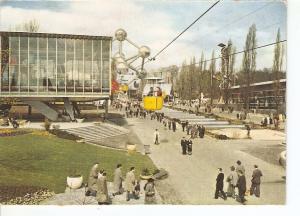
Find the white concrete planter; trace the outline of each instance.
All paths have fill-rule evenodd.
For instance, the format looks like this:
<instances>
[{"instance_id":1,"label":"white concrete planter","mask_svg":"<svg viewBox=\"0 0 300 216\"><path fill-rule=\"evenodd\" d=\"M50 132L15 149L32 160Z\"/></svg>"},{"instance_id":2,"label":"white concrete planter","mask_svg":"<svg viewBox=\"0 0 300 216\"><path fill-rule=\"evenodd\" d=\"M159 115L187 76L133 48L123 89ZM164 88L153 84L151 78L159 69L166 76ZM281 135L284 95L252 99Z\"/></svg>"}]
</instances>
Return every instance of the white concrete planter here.
<instances>
[{"instance_id":1,"label":"white concrete planter","mask_svg":"<svg viewBox=\"0 0 300 216\"><path fill-rule=\"evenodd\" d=\"M81 176L76 177L72 177L68 176L67 179L67 185L72 189L76 189L80 188L83 182L83 177Z\"/></svg>"},{"instance_id":2,"label":"white concrete planter","mask_svg":"<svg viewBox=\"0 0 300 216\"><path fill-rule=\"evenodd\" d=\"M84 118L80 119L77 118L76 120L78 123L82 123L84 120Z\"/></svg>"}]
</instances>

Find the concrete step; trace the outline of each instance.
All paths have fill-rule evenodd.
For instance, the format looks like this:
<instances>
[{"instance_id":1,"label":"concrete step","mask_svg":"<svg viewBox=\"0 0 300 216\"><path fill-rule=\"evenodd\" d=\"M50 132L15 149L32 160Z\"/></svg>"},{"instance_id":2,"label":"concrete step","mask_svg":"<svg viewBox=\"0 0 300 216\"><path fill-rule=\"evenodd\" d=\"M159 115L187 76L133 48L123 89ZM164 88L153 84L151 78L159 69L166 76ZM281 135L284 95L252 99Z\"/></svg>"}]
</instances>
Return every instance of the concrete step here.
<instances>
[{"instance_id":1,"label":"concrete step","mask_svg":"<svg viewBox=\"0 0 300 216\"><path fill-rule=\"evenodd\" d=\"M65 129L66 132L73 134L82 138L89 142L94 143L99 143L99 140L104 139L111 137L119 136L120 135L127 134L129 131L125 129L126 130L124 130L119 127L114 127L109 124L101 124L97 125L89 126L85 127L81 127Z\"/></svg>"}]
</instances>

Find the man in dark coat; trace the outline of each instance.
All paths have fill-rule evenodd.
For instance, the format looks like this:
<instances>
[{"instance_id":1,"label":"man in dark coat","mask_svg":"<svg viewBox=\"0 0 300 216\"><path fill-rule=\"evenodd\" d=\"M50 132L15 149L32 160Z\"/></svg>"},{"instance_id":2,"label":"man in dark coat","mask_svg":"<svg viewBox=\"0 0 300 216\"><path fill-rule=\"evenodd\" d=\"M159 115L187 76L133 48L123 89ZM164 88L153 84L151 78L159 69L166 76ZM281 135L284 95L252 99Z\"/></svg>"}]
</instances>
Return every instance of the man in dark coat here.
<instances>
[{"instance_id":1,"label":"man in dark coat","mask_svg":"<svg viewBox=\"0 0 300 216\"><path fill-rule=\"evenodd\" d=\"M182 128L183 133L185 131L186 123L184 120L182 123L181 121Z\"/></svg>"},{"instance_id":2,"label":"man in dark coat","mask_svg":"<svg viewBox=\"0 0 300 216\"><path fill-rule=\"evenodd\" d=\"M185 155L186 155L187 143L187 141L184 136L181 140L182 154Z\"/></svg>"},{"instance_id":3,"label":"man in dark coat","mask_svg":"<svg viewBox=\"0 0 300 216\"><path fill-rule=\"evenodd\" d=\"M191 139L187 140L187 151L188 155L192 155L192 147L193 143Z\"/></svg>"},{"instance_id":4,"label":"man in dark coat","mask_svg":"<svg viewBox=\"0 0 300 216\"><path fill-rule=\"evenodd\" d=\"M238 192L238 201L242 203L243 204L244 204L246 200L247 201L244 197L245 196L246 188L246 179L244 173L240 170L239 169L238 174L239 177L237 182Z\"/></svg>"},{"instance_id":5,"label":"man in dark coat","mask_svg":"<svg viewBox=\"0 0 300 216\"><path fill-rule=\"evenodd\" d=\"M205 128L202 124L201 126L201 133L199 134L200 138L203 138L205 133Z\"/></svg>"},{"instance_id":6,"label":"man in dark coat","mask_svg":"<svg viewBox=\"0 0 300 216\"><path fill-rule=\"evenodd\" d=\"M172 122L172 127L174 133L176 130L176 123L174 119Z\"/></svg>"},{"instance_id":7,"label":"man in dark coat","mask_svg":"<svg viewBox=\"0 0 300 216\"><path fill-rule=\"evenodd\" d=\"M221 193L223 197L222 197L225 201L227 198L227 197L224 191L223 192L224 181L223 183L224 179L224 173L222 172L222 168L218 168L219 173L218 174L217 178L216 179L216 184L215 199L218 199L219 195L219 193Z\"/></svg>"},{"instance_id":8,"label":"man in dark coat","mask_svg":"<svg viewBox=\"0 0 300 216\"><path fill-rule=\"evenodd\" d=\"M254 165L254 169L255 168L253 172L252 177L251 184L252 182L250 189L250 195L256 194L255 195L256 197L260 197L260 189L261 177L263 176L261 170L257 168L259 167L256 165Z\"/></svg>"}]
</instances>

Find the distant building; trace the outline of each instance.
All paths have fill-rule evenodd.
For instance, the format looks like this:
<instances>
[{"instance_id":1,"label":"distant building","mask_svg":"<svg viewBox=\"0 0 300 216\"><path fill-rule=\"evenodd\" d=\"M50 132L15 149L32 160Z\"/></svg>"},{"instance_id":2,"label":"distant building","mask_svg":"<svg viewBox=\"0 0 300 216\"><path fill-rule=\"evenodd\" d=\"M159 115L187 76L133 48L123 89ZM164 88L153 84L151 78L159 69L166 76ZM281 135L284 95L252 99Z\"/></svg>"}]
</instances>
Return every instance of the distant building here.
<instances>
[{"instance_id":1,"label":"distant building","mask_svg":"<svg viewBox=\"0 0 300 216\"><path fill-rule=\"evenodd\" d=\"M80 35L58 34L18 32L0 32L0 49L1 53L0 60L0 97L13 97L37 109L48 118L56 121L60 113L48 106L47 102L64 102L66 110L72 120L74 119L74 111L73 107L77 102L84 101L90 101L102 99L108 100L111 92L111 65L110 61L111 57L111 48L112 38L104 36L94 36Z\"/></svg>"},{"instance_id":2,"label":"distant building","mask_svg":"<svg viewBox=\"0 0 300 216\"><path fill-rule=\"evenodd\" d=\"M274 109L276 108L274 87L275 83L274 81L268 81L264 82L254 83L250 85L250 108L255 109ZM243 100L245 92L245 87L238 85L237 86L233 86L230 88L230 92L233 105L234 104L243 104ZM286 96L286 79L281 79L280 82L279 94L278 97L279 103L283 112L285 112Z\"/></svg>"}]
</instances>

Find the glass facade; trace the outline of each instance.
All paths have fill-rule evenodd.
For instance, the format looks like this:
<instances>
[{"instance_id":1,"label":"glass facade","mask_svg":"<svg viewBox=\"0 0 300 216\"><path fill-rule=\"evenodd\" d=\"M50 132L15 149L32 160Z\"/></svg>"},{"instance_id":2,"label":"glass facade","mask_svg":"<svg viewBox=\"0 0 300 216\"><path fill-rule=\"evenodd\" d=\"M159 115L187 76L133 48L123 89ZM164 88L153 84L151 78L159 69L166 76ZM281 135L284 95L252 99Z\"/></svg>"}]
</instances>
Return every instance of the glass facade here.
<instances>
[{"instance_id":1,"label":"glass facade","mask_svg":"<svg viewBox=\"0 0 300 216\"><path fill-rule=\"evenodd\" d=\"M0 32L0 49L1 53L0 58L0 95L9 96L19 95L22 96L66 96L70 95L75 96L90 95L95 96L103 94L107 95L110 94L110 79L111 73L110 69L111 45L111 37L91 36L65 35L30 33L20 33Z\"/></svg>"}]
</instances>

